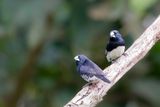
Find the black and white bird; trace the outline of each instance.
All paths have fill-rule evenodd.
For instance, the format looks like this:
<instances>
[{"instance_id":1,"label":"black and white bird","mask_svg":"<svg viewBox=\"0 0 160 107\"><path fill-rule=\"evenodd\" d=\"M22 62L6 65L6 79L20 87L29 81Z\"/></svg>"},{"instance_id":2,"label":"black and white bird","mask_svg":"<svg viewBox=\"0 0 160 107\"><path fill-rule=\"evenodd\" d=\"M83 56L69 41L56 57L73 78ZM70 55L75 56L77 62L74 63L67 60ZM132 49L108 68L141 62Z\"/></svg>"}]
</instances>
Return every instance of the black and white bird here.
<instances>
[{"instance_id":1,"label":"black and white bird","mask_svg":"<svg viewBox=\"0 0 160 107\"><path fill-rule=\"evenodd\" d=\"M97 67L99 66L97 65L84 55L78 55L74 57L74 58L76 62L76 66L77 70L83 79L88 82L93 82L98 80L99 79L107 83L111 83L109 82L111 81L106 78L104 73L101 68Z\"/></svg>"},{"instance_id":2,"label":"black and white bird","mask_svg":"<svg viewBox=\"0 0 160 107\"><path fill-rule=\"evenodd\" d=\"M109 43L107 45L105 50L105 54L108 61L109 62L113 62L117 59L124 53L125 49L125 42L120 33L118 33L120 32L116 30L112 30L110 33Z\"/></svg>"}]
</instances>

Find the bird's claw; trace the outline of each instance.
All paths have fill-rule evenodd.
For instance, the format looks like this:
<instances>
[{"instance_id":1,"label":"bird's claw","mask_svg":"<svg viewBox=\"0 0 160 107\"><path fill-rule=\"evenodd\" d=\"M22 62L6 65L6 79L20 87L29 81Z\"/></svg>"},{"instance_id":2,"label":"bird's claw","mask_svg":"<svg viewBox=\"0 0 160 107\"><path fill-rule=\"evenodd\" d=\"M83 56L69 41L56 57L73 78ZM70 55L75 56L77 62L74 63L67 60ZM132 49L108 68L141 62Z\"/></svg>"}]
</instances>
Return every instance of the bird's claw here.
<instances>
[{"instance_id":1,"label":"bird's claw","mask_svg":"<svg viewBox=\"0 0 160 107\"><path fill-rule=\"evenodd\" d=\"M86 84L82 87L84 88L88 86L91 86L92 84L92 82L90 82Z\"/></svg>"},{"instance_id":2,"label":"bird's claw","mask_svg":"<svg viewBox=\"0 0 160 107\"><path fill-rule=\"evenodd\" d=\"M87 86L91 87L95 87L96 86L98 82L92 82L94 81L90 82L84 85L83 88L87 87Z\"/></svg>"},{"instance_id":3,"label":"bird's claw","mask_svg":"<svg viewBox=\"0 0 160 107\"><path fill-rule=\"evenodd\" d=\"M122 55L127 56L128 54L127 53L123 53Z\"/></svg>"}]
</instances>

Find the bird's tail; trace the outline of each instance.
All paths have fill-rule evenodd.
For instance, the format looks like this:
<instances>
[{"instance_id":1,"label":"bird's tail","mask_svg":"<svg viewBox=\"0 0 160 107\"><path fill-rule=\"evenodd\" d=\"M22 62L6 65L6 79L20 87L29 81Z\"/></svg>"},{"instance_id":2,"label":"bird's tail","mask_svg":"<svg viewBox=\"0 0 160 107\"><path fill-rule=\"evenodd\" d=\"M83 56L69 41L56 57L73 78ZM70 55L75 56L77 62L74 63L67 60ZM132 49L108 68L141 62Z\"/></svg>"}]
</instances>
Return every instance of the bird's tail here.
<instances>
[{"instance_id":1,"label":"bird's tail","mask_svg":"<svg viewBox=\"0 0 160 107\"><path fill-rule=\"evenodd\" d=\"M98 75L97 77L103 81L107 83L111 83L112 82L103 75Z\"/></svg>"}]
</instances>

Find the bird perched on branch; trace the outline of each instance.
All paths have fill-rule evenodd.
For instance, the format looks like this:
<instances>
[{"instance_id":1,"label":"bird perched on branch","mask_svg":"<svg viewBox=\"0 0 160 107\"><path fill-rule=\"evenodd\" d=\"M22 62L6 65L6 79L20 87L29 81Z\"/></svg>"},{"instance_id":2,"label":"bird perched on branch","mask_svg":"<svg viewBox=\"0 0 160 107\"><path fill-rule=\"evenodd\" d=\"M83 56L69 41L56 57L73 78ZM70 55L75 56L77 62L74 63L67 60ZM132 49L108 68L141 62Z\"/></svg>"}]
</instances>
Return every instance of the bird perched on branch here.
<instances>
[{"instance_id":1,"label":"bird perched on branch","mask_svg":"<svg viewBox=\"0 0 160 107\"><path fill-rule=\"evenodd\" d=\"M97 65L84 55L78 55L74 57L74 58L76 62L77 70L83 79L88 82L93 82L99 79L107 83L111 83L109 82L111 81L106 78L104 73L101 68L100 69Z\"/></svg>"},{"instance_id":2,"label":"bird perched on branch","mask_svg":"<svg viewBox=\"0 0 160 107\"><path fill-rule=\"evenodd\" d=\"M109 43L107 44L105 52L106 57L108 61L109 62L113 62L117 59L124 53L125 49L125 42L120 33L116 30L112 30L110 33Z\"/></svg>"}]
</instances>

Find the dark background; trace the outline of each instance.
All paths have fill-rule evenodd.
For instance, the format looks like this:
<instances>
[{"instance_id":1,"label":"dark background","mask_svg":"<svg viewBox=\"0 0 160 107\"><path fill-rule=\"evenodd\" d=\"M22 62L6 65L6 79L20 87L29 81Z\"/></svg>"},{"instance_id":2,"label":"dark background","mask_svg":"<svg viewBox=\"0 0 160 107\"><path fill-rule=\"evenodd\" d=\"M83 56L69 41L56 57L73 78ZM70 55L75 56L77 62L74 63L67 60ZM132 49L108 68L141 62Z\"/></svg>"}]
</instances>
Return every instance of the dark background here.
<instances>
[{"instance_id":1,"label":"dark background","mask_svg":"<svg viewBox=\"0 0 160 107\"><path fill-rule=\"evenodd\" d=\"M103 69L109 65L105 58L104 50L108 40L110 30L116 29L121 32L126 42L126 47L128 48L158 16L160 11L160 0L0 0L0 107L61 107L74 97L76 94L86 82L76 73L75 63L73 59L76 54L85 54ZM160 107L160 46L158 42L145 57L137 64L109 91L107 96L104 97L104 100L96 107Z\"/></svg>"}]
</instances>

